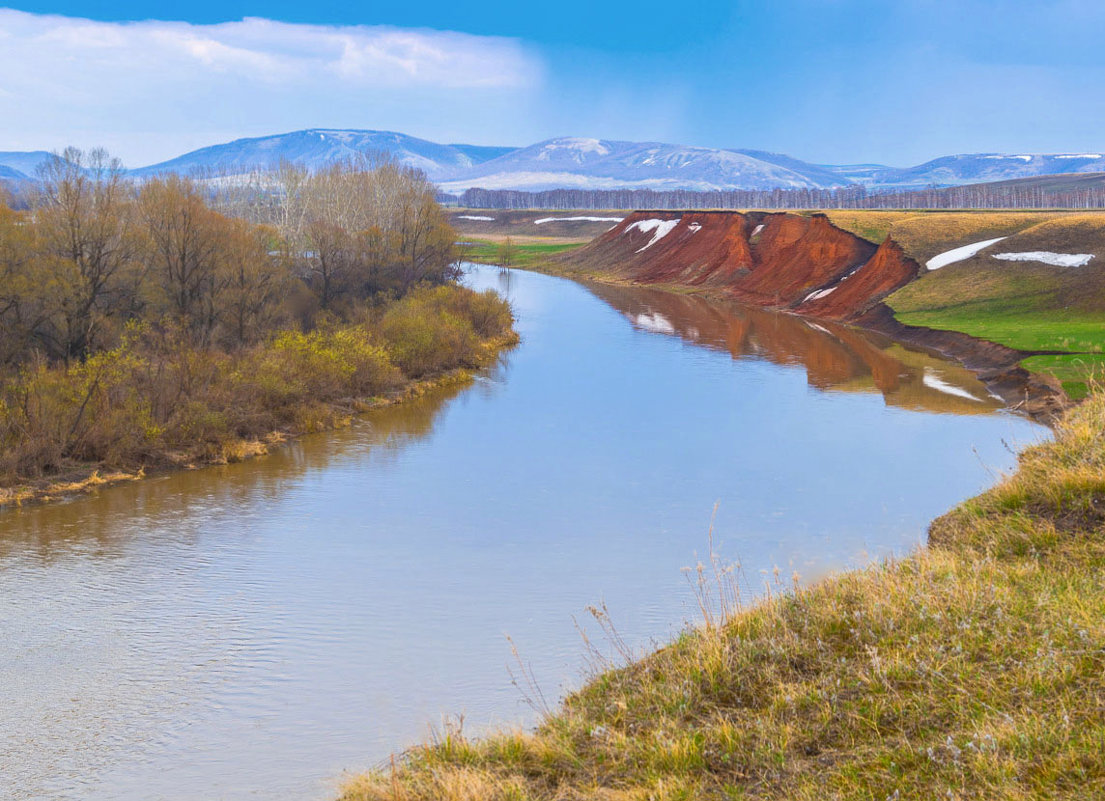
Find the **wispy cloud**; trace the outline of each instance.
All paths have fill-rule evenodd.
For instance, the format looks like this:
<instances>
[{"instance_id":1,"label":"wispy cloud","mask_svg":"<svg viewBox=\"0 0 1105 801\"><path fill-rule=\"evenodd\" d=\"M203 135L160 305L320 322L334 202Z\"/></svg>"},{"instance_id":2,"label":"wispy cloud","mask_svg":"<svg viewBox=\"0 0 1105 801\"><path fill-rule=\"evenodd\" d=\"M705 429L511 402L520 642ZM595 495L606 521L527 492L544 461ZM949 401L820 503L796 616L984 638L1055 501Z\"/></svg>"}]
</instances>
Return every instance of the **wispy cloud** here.
<instances>
[{"instance_id":1,"label":"wispy cloud","mask_svg":"<svg viewBox=\"0 0 1105 801\"><path fill-rule=\"evenodd\" d=\"M32 146L28 138L45 134L125 139L136 132L180 138L190 131L231 131L248 119L262 125L290 128L339 123L382 127L402 121L369 120L371 108L396 110L400 95L413 118L420 116L420 106L455 105L458 98L481 104L534 91L542 82L542 61L518 40L441 31L374 26L337 26L294 24L256 18L211 25L156 21L113 23L0 9L0 114L6 121L5 129L0 147ZM352 109L358 109L360 122L354 122Z\"/></svg>"}]
</instances>

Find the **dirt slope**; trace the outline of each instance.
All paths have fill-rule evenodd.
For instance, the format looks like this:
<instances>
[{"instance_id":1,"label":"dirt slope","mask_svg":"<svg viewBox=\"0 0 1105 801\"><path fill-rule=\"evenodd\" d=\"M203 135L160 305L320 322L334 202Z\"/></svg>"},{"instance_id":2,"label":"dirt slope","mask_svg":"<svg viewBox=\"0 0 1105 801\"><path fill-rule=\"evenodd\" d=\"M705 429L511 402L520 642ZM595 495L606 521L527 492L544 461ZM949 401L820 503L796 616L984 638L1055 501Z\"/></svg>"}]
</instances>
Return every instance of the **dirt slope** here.
<instances>
[{"instance_id":1,"label":"dirt slope","mask_svg":"<svg viewBox=\"0 0 1105 801\"><path fill-rule=\"evenodd\" d=\"M567 261L591 270L646 284L670 284L717 289L749 304L791 310L802 314L843 321L862 315L881 299L914 278L920 268L891 242L881 247L833 225L826 216L774 213L637 211L586 246L564 257Z\"/></svg>"}]
</instances>

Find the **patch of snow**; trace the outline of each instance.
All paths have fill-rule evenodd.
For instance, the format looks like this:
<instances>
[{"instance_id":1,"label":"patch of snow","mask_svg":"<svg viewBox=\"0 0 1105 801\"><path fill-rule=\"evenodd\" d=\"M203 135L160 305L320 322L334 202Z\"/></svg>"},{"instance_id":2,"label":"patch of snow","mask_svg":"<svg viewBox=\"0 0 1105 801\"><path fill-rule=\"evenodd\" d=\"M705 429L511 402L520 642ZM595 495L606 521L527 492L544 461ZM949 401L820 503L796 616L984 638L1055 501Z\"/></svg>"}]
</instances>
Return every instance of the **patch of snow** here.
<instances>
[{"instance_id":1,"label":"patch of snow","mask_svg":"<svg viewBox=\"0 0 1105 801\"><path fill-rule=\"evenodd\" d=\"M696 222L693 222L688 225L689 230L692 234L696 232L702 228L702 225Z\"/></svg>"},{"instance_id":2,"label":"patch of snow","mask_svg":"<svg viewBox=\"0 0 1105 801\"><path fill-rule=\"evenodd\" d=\"M940 378L932 368L925 367L922 381L924 385L931 388L944 393L978 402L982 402L980 398L963 389L947 383Z\"/></svg>"},{"instance_id":3,"label":"patch of snow","mask_svg":"<svg viewBox=\"0 0 1105 801\"><path fill-rule=\"evenodd\" d=\"M765 225L763 224L758 224L753 230L751 236L753 237L757 235L764 229Z\"/></svg>"},{"instance_id":4,"label":"patch of snow","mask_svg":"<svg viewBox=\"0 0 1105 801\"><path fill-rule=\"evenodd\" d=\"M825 297L830 294L838 288L836 285L832 287L812 292L804 298L802 302L804 303L821 298Z\"/></svg>"},{"instance_id":5,"label":"patch of snow","mask_svg":"<svg viewBox=\"0 0 1105 801\"><path fill-rule=\"evenodd\" d=\"M1035 251L1031 252L1014 252L995 254L993 258L1010 261L1035 261L1053 266L1068 267L1076 267L1085 266L1094 258L1094 254L1065 254L1043 251Z\"/></svg>"},{"instance_id":6,"label":"patch of snow","mask_svg":"<svg viewBox=\"0 0 1105 801\"><path fill-rule=\"evenodd\" d=\"M830 294L842 285L846 281L859 271L863 267L865 263L861 263L852 269L838 280L836 284L830 287L812 292L803 299L800 303L804 303L824 297Z\"/></svg>"},{"instance_id":7,"label":"patch of snow","mask_svg":"<svg viewBox=\"0 0 1105 801\"><path fill-rule=\"evenodd\" d=\"M832 335L830 331L822 326L818 324L808 321L806 321L807 325L811 328L829 335Z\"/></svg>"},{"instance_id":8,"label":"patch of snow","mask_svg":"<svg viewBox=\"0 0 1105 801\"><path fill-rule=\"evenodd\" d=\"M944 252L927 261L926 266L928 270L935 270L947 265L972 257L982 250L989 246L1001 241L1007 237L999 237L992 239L981 241Z\"/></svg>"},{"instance_id":9,"label":"patch of snow","mask_svg":"<svg viewBox=\"0 0 1105 801\"><path fill-rule=\"evenodd\" d=\"M995 155L990 155L984 156L981 158L990 159L1017 159L1029 162L1034 158L1030 155L1011 155L997 154Z\"/></svg>"},{"instance_id":10,"label":"patch of snow","mask_svg":"<svg viewBox=\"0 0 1105 801\"><path fill-rule=\"evenodd\" d=\"M458 219L462 219L474 221L493 221L496 219L494 217L474 215L458 215Z\"/></svg>"},{"instance_id":11,"label":"patch of snow","mask_svg":"<svg viewBox=\"0 0 1105 801\"><path fill-rule=\"evenodd\" d=\"M534 225L542 225L550 222L563 221L578 221L601 222L620 222L625 218L621 217L604 217L582 216L575 216L573 217L552 217L542 218L534 221Z\"/></svg>"},{"instance_id":12,"label":"patch of snow","mask_svg":"<svg viewBox=\"0 0 1105 801\"><path fill-rule=\"evenodd\" d=\"M570 151L576 154L578 159L582 154L595 154L599 156L609 155L610 151L600 140L592 138L566 137L554 140L544 145L536 158L540 161L548 161L552 152L560 150Z\"/></svg>"},{"instance_id":13,"label":"patch of snow","mask_svg":"<svg viewBox=\"0 0 1105 801\"><path fill-rule=\"evenodd\" d=\"M635 324L646 330L658 333L670 334L675 333L675 327L667 318L658 312L653 312L649 314L641 313L632 318Z\"/></svg>"},{"instance_id":14,"label":"patch of snow","mask_svg":"<svg viewBox=\"0 0 1105 801\"><path fill-rule=\"evenodd\" d=\"M1055 155L1054 158L1061 159L1101 159L1103 154L1089 153L1087 154L1071 154Z\"/></svg>"},{"instance_id":15,"label":"patch of snow","mask_svg":"<svg viewBox=\"0 0 1105 801\"><path fill-rule=\"evenodd\" d=\"M647 249L664 237L676 227L680 221L679 219L671 220L649 219L638 221L633 223L624 230L623 234L627 233L633 230L639 230L645 233L655 231L649 242L641 248L635 251L639 253Z\"/></svg>"}]
</instances>

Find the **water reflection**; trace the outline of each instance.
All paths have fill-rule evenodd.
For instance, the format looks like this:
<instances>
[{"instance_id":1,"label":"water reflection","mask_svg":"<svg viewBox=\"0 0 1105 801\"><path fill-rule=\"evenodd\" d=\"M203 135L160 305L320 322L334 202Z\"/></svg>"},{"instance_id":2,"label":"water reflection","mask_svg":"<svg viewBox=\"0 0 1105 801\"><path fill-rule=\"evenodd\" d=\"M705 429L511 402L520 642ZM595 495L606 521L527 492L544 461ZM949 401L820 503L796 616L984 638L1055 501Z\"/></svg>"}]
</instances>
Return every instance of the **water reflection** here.
<instances>
[{"instance_id":1,"label":"water reflection","mask_svg":"<svg viewBox=\"0 0 1105 801\"><path fill-rule=\"evenodd\" d=\"M727 351L735 358L758 357L776 364L805 366L809 385L825 391L880 392L888 405L915 410L960 414L988 414L1005 407L968 369L913 348L908 348L880 334L824 321L816 321L732 303L653 289L595 284L588 284L588 288L643 330L677 336L690 343Z\"/></svg>"},{"instance_id":2,"label":"water reflection","mask_svg":"<svg viewBox=\"0 0 1105 801\"><path fill-rule=\"evenodd\" d=\"M47 563L79 543L83 556L109 557L122 555L121 541L146 533L125 523L138 517L150 520L150 527L193 513L198 502L211 509L247 509L259 504L274 503L286 494L290 487L308 473L344 468L368 461L382 468L393 462L402 448L431 434L435 420L455 397L466 390L487 394L501 384L504 365L497 365L478 377L474 386L457 386L435 389L409 402L385 407L354 420L349 428L306 437L277 449L262 459L154 476L138 482L120 484L94 494L94 499L81 497L44 507L11 508L0 511L0 559L17 551L23 557L33 555ZM194 531L172 529L186 544L195 544Z\"/></svg>"}]
</instances>

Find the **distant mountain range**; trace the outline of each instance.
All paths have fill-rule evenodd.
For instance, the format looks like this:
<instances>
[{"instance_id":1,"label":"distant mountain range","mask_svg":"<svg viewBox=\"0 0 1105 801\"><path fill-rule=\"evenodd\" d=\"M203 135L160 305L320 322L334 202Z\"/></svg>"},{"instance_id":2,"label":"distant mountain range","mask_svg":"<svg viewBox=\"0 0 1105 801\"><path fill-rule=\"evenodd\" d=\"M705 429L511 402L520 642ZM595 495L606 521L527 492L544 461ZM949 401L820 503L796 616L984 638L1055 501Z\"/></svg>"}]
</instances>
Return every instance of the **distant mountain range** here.
<instances>
[{"instance_id":1,"label":"distant mountain range","mask_svg":"<svg viewBox=\"0 0 1105 801\"><path fill-rule=\"evenodd\" d=\"M652 142L631 142L562 136L522 148L440 144L390 131L312 129L278 135L238 140L197 150L164 162L130 171L137 179L164 172L191 173L210 171L232 174L273 166L283 158L314 170L361 153L386 153L404 164L421 169L445 191L458 193L468 188L542 190L558 188L621 189L754 190L776 188L828 188L854 184L879 189L909 189L1021 179L1042 175L1105 172L1105 153L1040 154L973 154L946 156L913 167L897 168L878 164L822 165L766 151L696 147ZM0 181L11 183L32 179L39 164L50 156L44 151L27 152L0 152Z\"/></svg>"}]
</instances>

